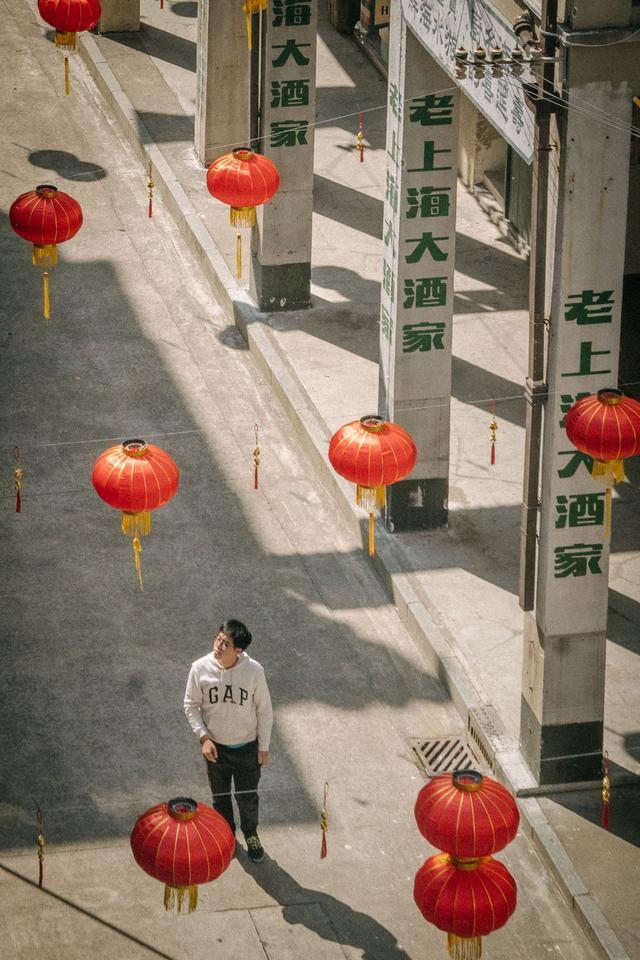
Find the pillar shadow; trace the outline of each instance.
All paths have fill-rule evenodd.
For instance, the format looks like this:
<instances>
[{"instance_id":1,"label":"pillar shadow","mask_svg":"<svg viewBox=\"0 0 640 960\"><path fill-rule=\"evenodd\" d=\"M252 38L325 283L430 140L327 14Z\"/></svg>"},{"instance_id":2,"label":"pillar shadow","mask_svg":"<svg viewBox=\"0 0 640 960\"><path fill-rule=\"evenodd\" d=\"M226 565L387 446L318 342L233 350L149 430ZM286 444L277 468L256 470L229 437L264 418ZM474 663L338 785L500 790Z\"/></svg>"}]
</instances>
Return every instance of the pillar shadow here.
<instances>
[{"instance_id":1,"label":"pillar shadow","mask_svg":"<svg viewBox=\"0 0 640 960\"><path fill-rule=\"evenodd\" d=\"M454 355L452 359L452 395L461 402L468 404L484 411L489 411L492 397L496 398L497 417L524 429L526 414L523 385L505 378L493 372Z\"/></svg>"},{"instance_id":2,"label":"pillar shadow","mask_svg":"<svg viewBox=\"0 0 640 960\"><path fill-rule=\"evenodd\" d=\"M143 22L138 32L114 32L107 35L109 40L113 42L172 64L194 73L196 69L196 42Z\"/></svg>"},{"instance_id":3,"label":"pillar shadow","mask_svg":"<svg viewBox=\"0 0 640 960\"><path fill-rule=\"evenodd\" d=\"M383 219L383 201L350 187L314 173L314 212L361 232L380 239L382 238Z\"/></svg>"},{"instance_id":4,"label":"pillar shadow","mask_svg":"<svg viewBox=\"0 0 640 960\"><path fill-rule=\"evenodd\" d=\"M392 933L368 914L355 910L342 901L322 891L304 887L267 854L261 864L253 865L242 850L238 855L238 862L265 892L282 906L282 916L286 923L293 925L302 924L321 939L358 950L363 960L410 960ZM321 910L315 911L300 909L305 905L317 905Z\"/></svg>"},{"instance_id":5,"label":"pillar shadow","mask_svg":"<svg viewBox=\"0 0 640 960\"><path fill-rule=\"evenodd\" d=\"M610 762L610 773L612 784L611 800L609 810L609 823L607 832L636 847L640 847L640 777L635 784L616 784L616 776L623 776L628 780L630 772ZM554 794L547 799L572 812L584 820L601 828L601 794L599 789L591 791L580 791ZM640 737L640 734L634 734L635 737Z\"/></svg>"},{"instance_id":6,"label":"pillar shadow","mask_svg":"<svg viewBox=\"0 0 640 960\"><path fill-rule=\"evenodd\" d=\"M185 2L177 2L171 4L171 11L176 15L187 18L197 18L198 6L197 2L189 2L185 0Z\"/></svg>"},{"instance_id":7,"label":"pillar shadow","mask_svg":"<svg viewBox=\"0 0 640 960\"><path fill-rule=\"evenodd\" d=\"M173 114L150 111L137 111L139 117L152 136L156 143L188 142L192 146L194 137L194 118L183 114Z\"/></svg>"}]
</instances>

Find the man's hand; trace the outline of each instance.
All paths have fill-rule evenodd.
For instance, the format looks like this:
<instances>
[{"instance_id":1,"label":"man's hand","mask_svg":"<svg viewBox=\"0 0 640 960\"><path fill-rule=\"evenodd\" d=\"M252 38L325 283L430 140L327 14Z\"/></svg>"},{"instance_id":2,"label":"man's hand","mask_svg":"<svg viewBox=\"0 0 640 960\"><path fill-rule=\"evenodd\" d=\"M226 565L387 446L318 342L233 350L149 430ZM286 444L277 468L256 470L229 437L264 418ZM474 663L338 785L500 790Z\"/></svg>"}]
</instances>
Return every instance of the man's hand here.
<instances>
[{"instance_id":1,"label":"man's hand","mask_svg":"<svg viewBox=\"0 0 640 960\"><path fill-rule=\"evenodd\" d=\"M268 765L269 759L269 750L258 750L258 759L259 765L264 766Z\"/></svg>"},{"instance_id":2,"label":"man's hand","mask_svg":"<svg viewBox=\"0 0 640 960\"><path fill-rule=\"evenodd\" d=\"M217 760L217 750L215 745L212 740L208 739L202 740L201 749L202 754L207 761L215 763Z\"/></svg>"}]
</instances>

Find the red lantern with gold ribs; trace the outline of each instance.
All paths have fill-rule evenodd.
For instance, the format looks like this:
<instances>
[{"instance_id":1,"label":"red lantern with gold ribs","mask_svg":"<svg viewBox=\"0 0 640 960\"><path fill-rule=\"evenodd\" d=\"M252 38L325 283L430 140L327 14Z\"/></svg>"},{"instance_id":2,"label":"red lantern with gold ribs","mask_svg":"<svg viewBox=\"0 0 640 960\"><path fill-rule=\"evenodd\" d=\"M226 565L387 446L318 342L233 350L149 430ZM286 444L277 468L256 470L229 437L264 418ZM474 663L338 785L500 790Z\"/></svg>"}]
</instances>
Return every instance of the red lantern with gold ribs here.
<instances>
[{"instance_id":1,"label":"red lantern with gold ribs","mask_svg":"<svg viewBox=\"0 0 640 960\"><path fill-rule=\"evenodd\" d=\"M340 428L331 438L328 456L333 467L339 475L356 484L356 504L369 511L369 556L375 553L374 527L374 511L382 509L386 500L385 487L403 479L411 472L415 465L417 454L415 443L408 432L378 415L367 415Z\"/></svg>"},{"instance_id":2,"label":"red lantern with gold ribs","mask_svg":"<svg viewBox=\"0 0 640 960\"><path fill-rule=\"evenodd\" d=\"M230 222L233 227L253 227L255 223L255 207L270 201L279 188L280 178L276 167L271 160L248 148L241 148L221 156L212 163L207 172L207 187L212 196L230 206ZM241 276L242 268L241 235L237 234L237 276Z\"/></svg>"},{"instance_id":3,"label":"red lantern with gold ribs","mask_svg":"<svg viewBox=\"0 0 640 960\"><path fill-rule=\"evenodd\" d=\"M584 397L575 402L568 412L565 419L567 437L577 449L593 458L592 476L603 478L606 484L606 528L608 533L610 526L611 504L611 485L625 480L623 460L640 453L640 403L626 396L618 388L604 388L596 394Z\"/></svg>"},{"instance_id":4,"label":"red lantern with gold ribs","mask_svg":"<svg viewBox=\"0 0 640 960\"><path fill-rule=\"evenodd\" d=\"M55 40L56 46L62 48L66 51L72 51L76 49L76 33L91 29L96 25L101 15L101 6L99 0L38 0L38 8L42 19L56 29ZM68 56L65 55L65 93L69 94Z\"/></svg>"},{"instance_id":5,"label":"red lantern with gold ribs","mask_svg":"<svg viewBox=\"0 0 640 960\"><path fill-rule=\"evenodd\" d=\"M458 858L475 858L487 856L499 851L512 841L516 835L520 818L516 802L510 792L498 782L475 771L465 770L436 776L420 790L415 806L415 816L420 832L431 845L445 851Z\"/></svg>"},{"instance_id":6,"label":"red lantern with gold ribs","mask_svg":"<svg viewBox=\"0 0 640 960\"><path fill-rule=\"evenodd\" d=\"M121 529L124 534L133 537L135 563L141 591L143 587L140 558L141 548L140 537L151 532L151 511L165 505L177 492L179 480L179 471L173 459L162 449L139 439L131 439L108 449L99 456L93 469L92 482L100 498L114 508L122 511Z\"/></svg>"},{"instance_id":7,"label":"red lantern with gold ribs","mask_svg":"<svg viewBox=\"0 0 640 960\"><path fill-rule=\"evenodd\" d=\"M215 880L228 868L234 853L235 841L231 830L225 819L211 807L188 798L179 797L153 807L140 816L134 825L130 838L131 847L136 862L146 873L165 884L164 905L167 910L173 907L180 913L186 899L189 913L196 909L198 897L198 885Z\"/></svg>"},{"instance_id":8,"label":"red lantern with gold ribs","mask_svg":"<svg viewBox=\"0 0 640 960\"><path fill-rule=\"evenodd\" d=\"M11 206L9 213L10 225L19 236L33 244L32 261L35 266L52 267L58 263L57 245L74 237L82 225L83 221L82 210L77 201L53 185L39 185L35 190L20 195ZM43 313L46 320L50 318L49 283L48 272L45 268L44 275Z\"/></svg>"},{"instance_id":9,"label":"red lantern with gold ribs","mask_svg":"<svg viewBox=\"0 0 640 960\"><path fill-rule=\"evenodd\" d=\"M504 925L516 909L517 889L515 880L502 864L490 857L479 858L469 861L460 861L445 853L440 853L428 859L416 874L414 885L414 899L425 919L447 933L449 954L456 960L479 960L482 954L481 937L486 936Z\"/></svg>"}]
</instances>

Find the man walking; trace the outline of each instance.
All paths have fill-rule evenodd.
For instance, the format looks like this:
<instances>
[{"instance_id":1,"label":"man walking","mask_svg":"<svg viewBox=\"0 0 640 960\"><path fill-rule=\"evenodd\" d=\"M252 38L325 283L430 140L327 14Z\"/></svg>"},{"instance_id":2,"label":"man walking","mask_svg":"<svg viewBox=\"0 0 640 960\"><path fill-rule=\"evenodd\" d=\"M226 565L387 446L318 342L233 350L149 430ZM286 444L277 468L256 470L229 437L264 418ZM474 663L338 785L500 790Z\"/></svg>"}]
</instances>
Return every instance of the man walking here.
<instances>
[{"instance_id":1,"label":"man walking","mask_svg":"<svg viewBox=\"0 0 640 960\"><path fill-rule=\"evenodd\" d=\"M257 789L262 767L268 763L270 738L273 718L271 701L263 667L245 653L253 637L246 626L238 620L229 619L222 624L214 640L213 651L193 663L188 678L184 701L184 711L194 732L199 738L213 796L213 806L227 821L234 834L235 825L231 791L232 780L240 818L240 825L245 838L250 859L257 864L264 859L264 850L257 834L259 801Z\"/></svg>"}]
</instances>

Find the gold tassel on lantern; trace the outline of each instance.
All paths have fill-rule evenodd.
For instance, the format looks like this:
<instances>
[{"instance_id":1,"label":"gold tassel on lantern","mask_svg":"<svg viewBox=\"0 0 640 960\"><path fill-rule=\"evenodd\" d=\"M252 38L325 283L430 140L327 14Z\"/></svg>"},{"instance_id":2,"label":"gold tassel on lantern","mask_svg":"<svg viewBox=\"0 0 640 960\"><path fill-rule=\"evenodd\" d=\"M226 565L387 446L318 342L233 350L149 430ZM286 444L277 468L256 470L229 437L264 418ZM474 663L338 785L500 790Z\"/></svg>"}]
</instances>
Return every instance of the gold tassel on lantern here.
<instances>
[{"instance_id":1,"label":"gold tassel on lantern","mask_svg":"<svg viewBox=\"0 0 640 960\"><path fill-rule=\"evenodd\" d=\"M76 32L55 31L55 43L58 48L69 51L76 51ZM65 84L65 95L69 95L70 90L69 83L69 60L66 54L64 60Z\"/></svg>"},{"instance_id":2,"label":"gold tassel on lantern","mask_svg":"<svg viewBox=\"0 0 640 960\"><path fill-rule=\"evenodd\" d=\"M231 225L237 228L239 227L250 228L254 226L256 221L255 206L237 207L232 206L230 210L230 219Z\"/></svg>"},{"instance_id":3,"label":"gold tassel on lantern","mask_svg":"<svg viewBox=\"0 0 640 960\"><path fill-rule=\"evenodd\" d=\"M459 937L449 932L448 937L448 951L453 960L479 960L482 956L482 941L480 937Z\"/></svg>"},{"instance_id":4,"label":"gold tassel on lantern","mask_svg":"<svg viewBox=\"0 0 640 960\"><path fill-rule=\"evenodd\" d=\"M611 520L611 505L612 497L611 486L626 481L623 460L617 460L605 461L594 459L591 472L593 477L599 477L603 478L606 484L605 497L605 533L608 538L610 536Z\"/></svg>"},{"instance_id":5,"label":"gold tassel on lantern","mask_svg":"<svg viewBox=\"0 0 640 960\"><path fill-rule=\"evenodd\" d=\"M185 887L177 887L169 884L165 884L164 895L164 907L166 911L173 910L179 913L182 912L186 899L188 910L189 914L196 910L198 901L198 889L197 885L192 885Z\"/></svg>"},{"instance_id":6,"label":"gold tassel on lantern","mask_svg":"<svg viewBox=\"0 0 640 960\"><path fill-rule=\"evenodd\" d=\"M43 245L33 244L32 249L32 261L34 265L47 268L56 266L58 262L57 244L49 244ZM50 319L50 309L49 276L46 268L43 277L43 315L46 319Z\"/></svg>"},{"instance_id":7,"label":"gold tassel on lantern","mask_svg":"<svg viewBox=\"0 0 640 960\"><path fill-rule=\"evenodd\" d=\"M239 207L232 207L230 209L230 221L231 225L237 228L252 228L256 222L255 206ZM236 265L237 277L240 278L242 274L242 238L239 232L236 239Z\"/></svg>"},{"instance_id":8,"label":"gold tassel on lantern","mask_svg":"<svg viewBox=\"0 0 640 960\"><path fill-rule=\"evenodd\" d=\"M58 263L57 244L47 244L45 245L33 244L32 251L32 262L35 266L48 267L55 267Z\"/></svg>"},{"instance_id":9,"label":"gold tassel on lantern","mask_svg":"<svg viewBox=\"0 0 640 960\"><path fill-rule=\"evenodd\" d=\"M55 37L55 43L56 47L72 51L76 50L76 32L68 32L56 30Z\"/></svg>"},{"instance_id":10,"label":"gold tassel on lantern","mask_svg":"<svg viewBox=\"0 0 640 960\"><path fill-rule=\"evenodd\" d=\"M267 9L268 4L268 0L245 0L242 9L245 14L246 19L247 37L248 49L252 50L252 36L251 19L252 15L259 13Z\"/></svg>"},{"instance_id":11,"label":"gold tassel on lantern","mask_svg":"<svg viewBox=\"0 0 640 960\"><path fill-rule=\"evenodd\" d=\"M121 527L122 533L133 538L134 559L136 572L138 576L141 593L143 590L143 581L141 567L141 559L142 545L139 537L148 535L151 530L151 511L131 512L122 511Z\"/></svg>"},{"instance_id":12,"label":"gold tassel on lantern","mask_svg":"<svg viewBox=\"0 0 640 960\"><path fill-rule=\"evenodd\" d=\"M369 512L368 541L368 548L369 556L375 555L375 536L374 511L383 509L386 501L385 486L366 487L358 484L356 487L356 504Z\"/></svg>"}]
</instances>

